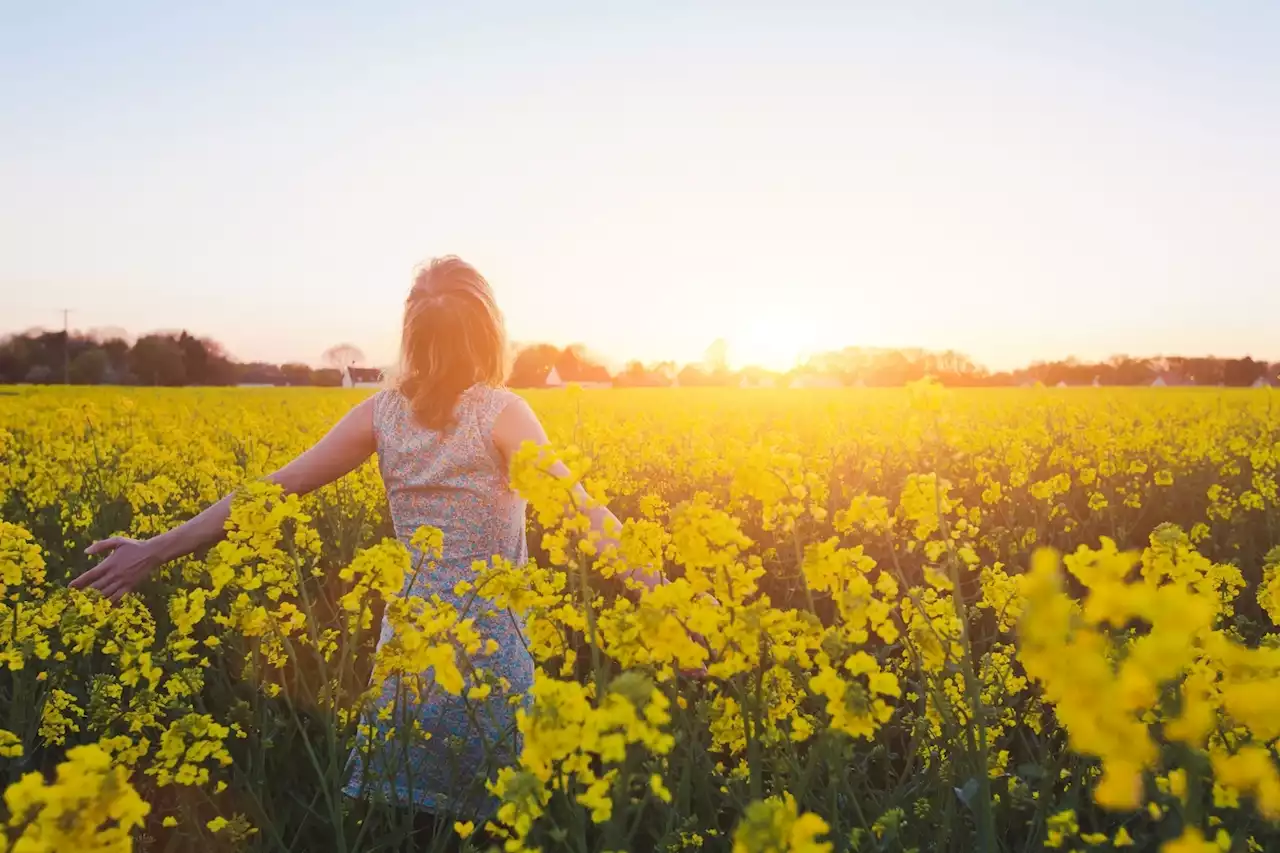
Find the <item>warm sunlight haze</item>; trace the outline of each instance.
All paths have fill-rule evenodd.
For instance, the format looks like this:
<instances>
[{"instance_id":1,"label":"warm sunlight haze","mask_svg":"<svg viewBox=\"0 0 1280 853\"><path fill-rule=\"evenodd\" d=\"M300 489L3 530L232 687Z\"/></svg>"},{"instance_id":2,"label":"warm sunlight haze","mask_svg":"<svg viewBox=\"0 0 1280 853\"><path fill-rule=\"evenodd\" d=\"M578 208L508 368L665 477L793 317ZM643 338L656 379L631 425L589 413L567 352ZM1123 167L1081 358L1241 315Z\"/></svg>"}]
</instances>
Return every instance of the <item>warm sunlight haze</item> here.
<instances>
[{"instance_id":1,"label":"warm sunlight haze","mask_svg":"<svg viewBox=\"0 0 1280 853\"><path fill-rule=\"evenodd\" d=\"M802 353L851 345L955 349L996 370L1068 354L1098 360L1116 353L1277 357L1270 319L1280 314L1280 171L1273 153L1280 148L1280 7L1267 4L1033 4L984 8L943 5L659 3L605 10L586 4L380 4L377 12L338 3L111 4L7 4L0 30L0 331L61 326L64 307L74 328L180 329L219 339L238 359L318 363L326 346L350 339L379 365L395 353L395 316L416 262L449 251L475 262L495 284L515 341L582 342L611 361L696 360L717 337L731 342L735 361L784 367Z\"/></svg>"},{"instance_id":2,"label":"warm sunlight haze","mask_svg":"<svg viewBox=\"0 0 1280 853\"><path fill-rule=\"evenodd\" d=\"M0 853L1276 853L1280 834L1280 3L1209 0L522 2L279 0L0 0Z\"/></svg>"}]
</instances>

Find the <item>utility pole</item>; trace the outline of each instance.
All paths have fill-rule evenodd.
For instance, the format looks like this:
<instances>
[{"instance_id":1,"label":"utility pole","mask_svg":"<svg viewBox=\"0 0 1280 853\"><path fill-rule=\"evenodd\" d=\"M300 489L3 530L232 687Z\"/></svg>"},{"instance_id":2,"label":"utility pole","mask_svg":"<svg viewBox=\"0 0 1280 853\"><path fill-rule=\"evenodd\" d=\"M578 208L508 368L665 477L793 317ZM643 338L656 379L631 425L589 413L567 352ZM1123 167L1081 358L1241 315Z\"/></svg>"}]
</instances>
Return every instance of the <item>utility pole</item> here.
<instances>
[{"instance_id":1,"label":"utility pole","mask_svg":"<svg viewBox=\"0 0 1280 853\"><path fill-rule=\"evenodd\" d=\"M70 361L69 356L70 343L69 334L69 314L72 309L62 309L64 321L64 385L69 385L69 365Z\"/></svg>"}]
</instances>

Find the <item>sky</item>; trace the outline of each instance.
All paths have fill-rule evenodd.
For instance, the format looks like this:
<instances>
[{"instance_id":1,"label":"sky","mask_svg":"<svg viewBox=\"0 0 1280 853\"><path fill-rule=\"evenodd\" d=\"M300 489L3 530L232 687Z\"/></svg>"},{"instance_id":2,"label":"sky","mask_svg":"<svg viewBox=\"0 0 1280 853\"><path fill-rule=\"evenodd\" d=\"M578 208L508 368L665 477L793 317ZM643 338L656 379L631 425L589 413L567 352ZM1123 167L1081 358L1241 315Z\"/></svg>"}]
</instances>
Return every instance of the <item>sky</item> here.
<instances>
[{"instance_id":1,"label":"sky","mask_svg":"<svg viewBox=\"0 0 1280 853\"><path fill-rule=\"evenodd\" d=\"M376 365L391 360L413 267L433 254L461 254L490 279L514 340L585 344L611 361L697 360L715 338L728 340L731 363L787 367L807 353L849 345L957 349L998 370L1041 358L1166 354L1280 357L1280 4L1259 2L827 3L288 2L152 3L0 0L0 332L60 325L66 308L73 328L185 329L220 340L237 358L318 363L325 347L350 340Z\"/></svg>"}]
</instances>

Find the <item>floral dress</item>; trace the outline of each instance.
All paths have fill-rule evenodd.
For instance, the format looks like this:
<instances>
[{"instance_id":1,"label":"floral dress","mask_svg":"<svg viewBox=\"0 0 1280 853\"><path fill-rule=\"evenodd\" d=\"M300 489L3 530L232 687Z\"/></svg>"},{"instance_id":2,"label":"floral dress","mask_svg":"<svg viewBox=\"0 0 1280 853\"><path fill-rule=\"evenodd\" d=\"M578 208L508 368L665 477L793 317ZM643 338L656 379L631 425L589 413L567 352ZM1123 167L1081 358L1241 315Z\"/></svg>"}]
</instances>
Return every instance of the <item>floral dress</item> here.
<instances>
[{"instance_id":1,"label":"floral dress","mask_svg":"<svg viewBox=\"0 0 1280 853\"><path fill-rule=\"evenodd\" d=\"M463 392L455 408L453 425L446 433L425 428L416 421L409 402L397 391L387 389L374 396L374 425L380 469L397 538L408 547L415 567L422 557L410 544L415 530L427 525L443 531L443 555L434 569L406 579L406 593L426 598L436 595L462 609L462 600L453 591L459 581L474 579L473 563L499 556L520 565L526 561L525 502L510 489L504 460L490 437L495 418L517 395L505 389L476 385ZM482 785L500 766L514 762L518 745L514 741L514 708L495 693L478 714L474 704L435 687L417 703L402 698L390 720L375 723L382 732L392 725L405 732L416 722L431 738L414 737L408 749L389 750L383 745L367 753L367 738L360 737L352 757L354 768L345 792L352 796L382 796L395 803L436 812L489 812L494 804ZM483 669L510 682L508 696L529 693L534 667L518 621L506 611L479 618L476 628L497 643L497 651L483 658ZM374 710L397 702L399 679L386 680ZM390 640L394 629L383 621L378 647Z\"/></svg>"}]
</instances>

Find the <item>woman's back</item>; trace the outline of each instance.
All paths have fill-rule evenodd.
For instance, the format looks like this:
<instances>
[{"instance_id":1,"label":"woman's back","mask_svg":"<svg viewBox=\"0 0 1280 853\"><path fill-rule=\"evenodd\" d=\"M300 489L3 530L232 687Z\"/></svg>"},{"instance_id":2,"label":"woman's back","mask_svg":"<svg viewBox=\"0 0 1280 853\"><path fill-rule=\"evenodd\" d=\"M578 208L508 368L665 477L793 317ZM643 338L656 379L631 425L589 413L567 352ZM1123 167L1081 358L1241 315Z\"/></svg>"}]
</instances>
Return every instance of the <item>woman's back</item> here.
<instances>
[{"instance_id":1,"label":"woman's back","mask_svg":"<svg viewBox=\"0 0 1280 853\"><path fill-rule=\"evenodd\" d=\"M394 389L378 393L374 405L374 426L380 470L386 488L396 535L407 546L413 533L421 526L439 527L444 536L444 564L469 569L473 560L487 560L496 554L520 564L526 559L525 502L510 490L505 462L490 436L497 416L517 396L510 391L477 383L462 393L455 407L452 424L447 431L430 430L418 423L407 399Z\"/></svg>"},{"instance_id":2,"label":"woman's back","mask_svg":"<svg viewBox=\"0 0 1280 853\"><path fill-rule=\"evenodd\" d=\"M494 421L517 396L509 391L477 383L459 395L448 430L432 430L418 423L408 399L392 389L376 394L373 417L378 457L397 537L411 552L413 566L420 566L420 554L412 553L411 538L421 526L437 527L443 532L443 555L429 571L414 572L406 581L405 594L430 600L434 595L463 611L467 603L453 591L459 582L475 580L474 563L500 557L520 565L526 560L525 502L511 491L504 458L492 440ZM386 748L365 756L359 747L347 792L355 797L375 791L392 800L433 810L486 811L494 805L484 794L483 784L499 767L516 760L515 708L501 696L494 696L481 714L462 696L453 696L437 687L412 704L405 704L397 677L384 681L372 717L379 729L403 728L411 720L432 736L393 757ZM508 695L527 693L533 682L533 664L519 623L510 613L473 612L479 632L497 643L497 650L475 663L505 682ZM378 647L393 639L393 627L384 620ZM376 711L398 703L394 714L380 719Z\"/></svg>"}]
</instances>

